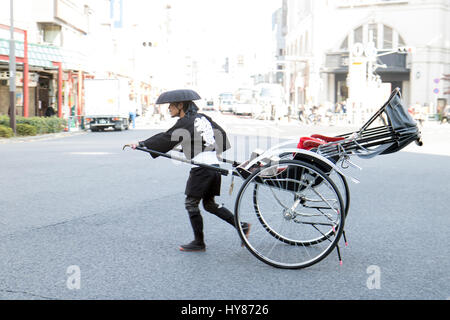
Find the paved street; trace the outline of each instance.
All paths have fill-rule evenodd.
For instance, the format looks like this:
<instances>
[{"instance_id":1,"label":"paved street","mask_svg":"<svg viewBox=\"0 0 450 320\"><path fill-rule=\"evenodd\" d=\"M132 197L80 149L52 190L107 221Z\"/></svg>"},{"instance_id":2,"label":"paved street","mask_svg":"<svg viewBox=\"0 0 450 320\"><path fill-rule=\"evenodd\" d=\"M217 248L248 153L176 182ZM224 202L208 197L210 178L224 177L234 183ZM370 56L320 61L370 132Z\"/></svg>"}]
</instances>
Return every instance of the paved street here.
<instances>
[{"instance_id":1,"label":"paved street","mask_svg":"<svg viewBox=\"0 0 450 320\"><path fill-rule=\"evenodd\" d=\"M349 183L351 191L351 205L345 228L349 243L347 248L342 245L343 265L339 265L335 251L321 262L305 269L295 270L276 269L261 262L240 245L240 240L235 230L208 213L203 213L207 248L206 253L186 253L178 251L178 245L190 241L192 233L184 206L184 186L190 166L165 159L153 159L143 152L121 149L124 144L144 139L167 127L170 122L154 126L141 119L137 129L121 132L78 132L41 138L0 141L0 178L2 182L0 212L0 299L287 299L450 299L450 253L448 248L450 229L448 209L450 170L450 125L427 124L422 128L424 144L421 148L413 144L400 152L367 160L354 159L363 171L348 171L362 182L358 184ZM277 124L216 114L215 119L228 130L233 147L226 155L231 159L244 160L253 148L271 146L279 140L317 133L333 135L349 132L355 128L341 126L325 127L303 126L294 121ZM235 186L233 195L228 194L231 178L225 176L222 181L222 195L217 201L232 209L239 185ZM79 275L78 281L70 282L74 275Z\"/></svg>"}]
</instances>

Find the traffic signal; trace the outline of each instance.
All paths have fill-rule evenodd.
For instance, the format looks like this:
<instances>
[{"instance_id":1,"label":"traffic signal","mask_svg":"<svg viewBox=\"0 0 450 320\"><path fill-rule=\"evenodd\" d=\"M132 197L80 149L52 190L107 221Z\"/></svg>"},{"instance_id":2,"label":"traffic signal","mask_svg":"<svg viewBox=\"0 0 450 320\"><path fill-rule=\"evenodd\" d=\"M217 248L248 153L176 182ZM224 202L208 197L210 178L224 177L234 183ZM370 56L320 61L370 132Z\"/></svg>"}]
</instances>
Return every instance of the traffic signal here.
<instances>
[{"instance_id":1,"label":"traffic signal","mask_svg":"<svg viewBox=\"0 0 450 320\"><path fill-rule=\"evenodd\" d=\"M397 52L400 53L405 53L403 54L411 53L413 52L413 48L411 47L398 47Z\"/></svg>"},{"instance_id":2,"label":"traffic signal","mask_svg":"<svg viewBox=\"0 0 450 320\"><path fill-rule=\"evenodd\" d=\"M156 47L157 45L157 43L155 42L147 41L143 41L142 44L143 47Z\"/></svg>"},{"instance_id":3,"label":"traffic signal","mask_svg":"<svg viewBox=\"0 0 450 320\"><path fill-rule=\"evenodd\" d=\"M226 56L224 65L222 65L223 70L224 68L225 73L229 73L229 58L227 57Z\"/></svg>"}]
</instances>

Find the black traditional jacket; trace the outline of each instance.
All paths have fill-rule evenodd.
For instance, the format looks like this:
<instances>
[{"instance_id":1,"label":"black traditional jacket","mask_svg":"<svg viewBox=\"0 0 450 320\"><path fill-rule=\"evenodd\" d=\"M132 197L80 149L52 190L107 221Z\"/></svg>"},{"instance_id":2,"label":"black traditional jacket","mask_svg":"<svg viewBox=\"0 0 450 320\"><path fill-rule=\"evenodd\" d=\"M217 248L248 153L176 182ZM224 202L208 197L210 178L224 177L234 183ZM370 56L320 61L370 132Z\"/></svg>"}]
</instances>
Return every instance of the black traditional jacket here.
<instances>
[{"instance_id":1,"label":"black traditional jacket","mask_svg":"<svg viewBox=\"0 0 450 320\"><path fill-rule=\"evenodd\" d=\"M140 141L139 145L149 149L165 153L171 150L181 144L182 149L187 159L192 159L200 153L206 151L215 151L218 155L230 148L230 144L225 131L215 122L211 118L204 114L196 112L197 108L193 103L186 113L184 117L179 119L174 126L165 132L156 134L144 141ZM150 153L154 159L159 156Z\"/></svg>"}]
</instances>

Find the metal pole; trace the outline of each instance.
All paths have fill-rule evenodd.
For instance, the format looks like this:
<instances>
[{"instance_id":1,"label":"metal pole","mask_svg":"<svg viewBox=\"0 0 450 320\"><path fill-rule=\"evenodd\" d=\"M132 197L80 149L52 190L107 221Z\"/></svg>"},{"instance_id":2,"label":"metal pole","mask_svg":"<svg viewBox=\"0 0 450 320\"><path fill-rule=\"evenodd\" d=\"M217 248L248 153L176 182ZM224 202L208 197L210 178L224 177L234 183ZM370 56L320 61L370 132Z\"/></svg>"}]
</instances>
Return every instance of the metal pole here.
<instances>
[{"instance_id":1,"label":"metal pole","mask_svg":"<svg viewBox=\"0 0 450 320\"><path fill-rule=\"evenodd\" d=\"M16 117L15 119L16 111L15 101L16 81L16 63L15 50L14 33L14 29L13 0L10 0L10 35L9 58L9 62L10 84L10 107L9 111L10 119L10 126L16 135Z\"/></svg>"},{"instance_id":2,"label":"metal pole","mask_svg":"<svg viewBox=\"0 0 450 320\"><path fill-rule=\"evenodd\" d=\"M160 156L171 159L190 164L210 169L217 171L222 175L226 176L230 174L232 174L232 170L229 170L214 166L203 163L201 163L181 157L153 150L146 148L140 147L136 147L136 151L137 150L143 151L155 156ZM130 147L130 145L123 145L123 151L126 147Z\"/></svg>"},{"instance_id":3,"label":"metal pole","mask_svg":"<svg viewBox=\"0 0 450 320\"><path fill-rule=\"evenodd\" d=\"M25 118L29 117L29 72L28 51L28 41L27 30L24 30L23 35L24 33L24 53L23 74L23 105L24 109L23 114Z\"/></svg>"}]
</instances>

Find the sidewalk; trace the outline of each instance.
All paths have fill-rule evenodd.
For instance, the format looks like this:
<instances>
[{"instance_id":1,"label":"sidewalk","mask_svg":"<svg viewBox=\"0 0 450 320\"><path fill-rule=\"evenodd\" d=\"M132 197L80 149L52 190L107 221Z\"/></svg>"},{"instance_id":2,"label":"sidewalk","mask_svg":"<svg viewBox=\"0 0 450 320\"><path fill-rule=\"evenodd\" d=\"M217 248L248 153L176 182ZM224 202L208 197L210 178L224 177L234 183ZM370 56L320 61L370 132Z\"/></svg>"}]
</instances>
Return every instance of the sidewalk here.
<instances>
[{"instance_id":1,"label":"sidewalk","mask_svg":"<svg viewBox=\"0 0 450 320\"><path fill-rule=\"evenodd\" d=\"M156 122L153 118L149 117L137 117L135 121L135 128L132 128L132 125L130 125L130 129L139 130L166 130L170 128L178 119L174 119L170 118Z\"/></svg>"},{"instance_id":2,"label":"sidewalk","mask_svg":"<svg viewBox=\"0 0 450 320\"><path fill-rule=\"evenodd\" d=\"M53 139L70 136L78 135L82 134L86 134L88 132L81 130L73 130L69 132L67 132L51 133L33 136L19 136L8 138L4 138L0 137L0 144L15 143L25 142L38 141L48 140Z\"/></svg>"}]
</instances>

